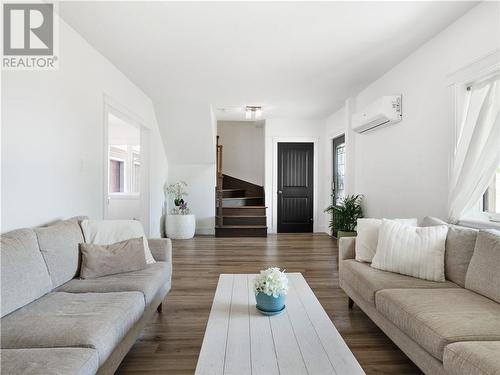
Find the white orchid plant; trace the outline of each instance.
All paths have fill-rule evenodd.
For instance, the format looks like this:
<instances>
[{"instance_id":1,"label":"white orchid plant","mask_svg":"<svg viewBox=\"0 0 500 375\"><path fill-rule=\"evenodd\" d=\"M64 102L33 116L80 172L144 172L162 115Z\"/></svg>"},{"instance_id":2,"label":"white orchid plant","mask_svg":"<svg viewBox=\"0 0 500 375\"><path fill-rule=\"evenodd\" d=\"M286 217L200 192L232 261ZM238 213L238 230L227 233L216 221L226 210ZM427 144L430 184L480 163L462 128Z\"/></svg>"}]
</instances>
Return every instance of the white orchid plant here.
<instances>
[{"instance_id":1,"label":"white orchid plant","mask_svg":"<svg viewBox=\"0 0 500 375\"><path fill-rule=\"evenodd\" d=\"M190 215L190 210L186 202L183 197L189 194L186 192L187 183L185 181L181 181L168 185L164 185L164 193L173 196L173 199L175 207L171 209L171 214L176 215Z\"/></svg>"},{"instance_id":2,"label":"white orchid plant","mask_svg":"<svg viewBox=\"0 0 500 375\"><path fill-rule=\"evenodd\" d=\"M254 291L256 295L259 293L263 293L269 296L272 296L276 298L282 295L286 295L288 291L288 279L285 272L276 267L271 267L265 270L261 270L259 276L258 274L254 280Z\"/></svg>"}]
</instances>

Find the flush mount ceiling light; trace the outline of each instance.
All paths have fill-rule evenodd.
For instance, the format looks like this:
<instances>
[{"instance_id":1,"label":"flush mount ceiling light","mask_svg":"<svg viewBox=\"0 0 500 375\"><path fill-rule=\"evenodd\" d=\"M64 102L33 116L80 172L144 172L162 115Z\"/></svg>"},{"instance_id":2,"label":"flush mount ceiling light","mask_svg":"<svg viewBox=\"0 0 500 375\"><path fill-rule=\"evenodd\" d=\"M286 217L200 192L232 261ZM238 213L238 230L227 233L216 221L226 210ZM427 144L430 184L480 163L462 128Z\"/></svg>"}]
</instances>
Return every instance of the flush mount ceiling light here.
<instances>
[{"instance_id":1,"label":"flush mount ceiling light","mask_svg":"<svg viewBox=\"0 0 500 375\"><path fill-rule=\"evenodd\" d=\"M259 119L262 115L262 107L260 106L246 106L245 109L245 118L248 120L254 120Z\"/></svg>"}]
</instances>

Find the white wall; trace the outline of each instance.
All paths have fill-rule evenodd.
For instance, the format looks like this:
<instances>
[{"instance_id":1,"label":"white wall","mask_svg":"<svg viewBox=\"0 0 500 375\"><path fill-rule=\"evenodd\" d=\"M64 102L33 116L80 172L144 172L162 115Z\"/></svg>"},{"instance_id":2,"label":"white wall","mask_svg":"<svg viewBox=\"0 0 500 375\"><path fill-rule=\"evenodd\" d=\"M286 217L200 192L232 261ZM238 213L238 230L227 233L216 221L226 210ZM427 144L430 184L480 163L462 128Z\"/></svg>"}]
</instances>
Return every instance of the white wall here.
<instances>
[{"instance_id":1,"label":"white wall","mask_svg":"<svg viewBox=\"0 0 500 375\"><path fill-rule=\"evenodd\" d=\"M343 107L328 117L325 122L325 128L326 136L332 139L337 137L345 133L345 107ZM331 164L331 159L330 162Z\"/></svg>"},{"instance_id":2,"label":"white wall","mask_svg":"<svg viewBox=\"0 0 500 375\"><path fill-rule=\"evenodd\" d=\"M260 186L264 186L264 156L265 152L264 143L264 121L218 121L218 130L219 142L223 147L223 173L227 175L247 181Z\"/></svg>"},{"instance_id":3,"label":"white wall","mask_svg":"<svg viewBox=\"0 0 500 375\"><path fill-rule=\"evenodd\" d=\"M448 186L448 165L452 150L454 115L451 89L447 85L447 77L455 71L500 48L500 2L485 2L478 5L365 89L353 99L355 107L359 110L380 96L401 93L403 97L403 122L365 135L356 135L354 141L355 172L353 192L365 195L365 215L373 217L421 217L429 215L445 218L447 214Z\"/></svg>"},{"instance_id":4,"label":"white wall","mask_svg":"<svg viewBox=\"0 0 500 375\"><path fill-rule=\"evenodd\" d=\"M55 71L2 71L2 90L2 219L1 228L2 232L16 228L40 225L57 219L84 214L96 219L103 216L103 175L103 144L104 95L108 96L125 108L150 129L150 206L150 236L159 236L163 204L163 184L167 176L167 163L152 102L146 95L72 29L61 20L60 27L60 68Z\"/></svg>"},{"instance_id":5,"label":"white wall","mask_svg":"<svg viewBox=\"0 0 500 375\"><path fill-rule=\"evenodd\" d=\"M268 231L272 233L276 232L277 222L277 142L314 142L314 232L325 231L324 222L319 222L320 213L324 208L324 203L322 198L324 194L324 184L320 183L320 171L324 171L324 158L319 156L324 154L323 150L325 146L324 131L324 120L309 120L276 118L266 120L265 131L265 187L267 211Z\"/></svg>"},{"instance_id":6,"label":"white wall","mask_svg":"<svg viewBox=\"0 0 500 375\"><path fill-rule=\"evenodd\" d=\"M212 109L209 105L206 114L209 119L208 123L204 120L199 127L205 130L209 128L209 135L204 137L206 141L203 150L198 149L198 144L192 144L191 147L183 149L183 155L175 155L174 162L170 162L170 157L168 182L169 184L181 181L186 181L188 196L184 198L192 212L196 217L196 234L205 235L213 235L215 232L215 201L216 167L215 162L216 146L217 120ZM174 206L171 195L166 198L166 206L167 213ZM190 163L191 160L205 160L205 163ZM190 157L182 158L186 153L190 154ZM208 154L206 148L213 150ZM175 152L181 145L176 145ZM184 137L188 137L184 129ZM173 126L171 123L169 129ZM170 134L168 130L166 134Z\"/></svg>"},{"instance_id":7,"label":"white wall","mask_svg":"<svg viewBox=\"0 0 500 375\"><path fill-rule=\"evenodd\" d=\"M174 165L169 165L169 183L174 183L180 181L185 181L188 185L187 189L188 195L185 199L192 213L196 215L196 234L214 234L215 216L215 201L216 169L215 164L176 164ZM168 205L170 210L174 206L171 197L168 197Z\"/></svg>"},{"instance_id":8,"label":"white wall","mask_svg":"<svg viewBox=\"0 0 500 375\"><path fill-rule=\"evenodd\" d=\"M155 103L155 107L159 123L161 124L160 131L164 139L167 156L169 164L192 164L215 163L215 146L217 125L214 116L213 110L209 102L202 100L188 100L189 95L181 91L177 91L174 96L169 96ZM199 90L198 86L192 86L188 85L182 88L190 92Z\"/></svg>"},{"instance_id":9,"label":"white wall","mask_svg":"<svg viewBox=\"0 0 500 375\"><path fill-rule=\"evenodd\" d=\"M140 128L117 117L110 113L109 112L108 119L108 143L111 145L140 145Z\"/></svg>"}]
</instances>

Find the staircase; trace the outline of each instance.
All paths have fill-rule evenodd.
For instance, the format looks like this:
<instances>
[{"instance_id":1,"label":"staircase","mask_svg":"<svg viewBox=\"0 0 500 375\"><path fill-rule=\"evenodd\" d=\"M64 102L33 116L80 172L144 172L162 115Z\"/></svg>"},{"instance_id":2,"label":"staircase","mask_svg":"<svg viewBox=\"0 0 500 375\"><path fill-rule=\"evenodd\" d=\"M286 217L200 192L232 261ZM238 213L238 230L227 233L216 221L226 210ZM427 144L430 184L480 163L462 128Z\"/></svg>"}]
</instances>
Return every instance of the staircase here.
<instances>
[{"instance_id":1,"label":"staircase","mask_svg":"<svg viewBox=\"0 0 500 375\"><path fill-rule=\"evenodd\" d=\"M267 237L267 222L266 215L265 196L263 187L226 175L222 174L222 146L217 145L217 169L216 206L216 220L215 233L216 237Z\"/></svg>"}]
</instances>

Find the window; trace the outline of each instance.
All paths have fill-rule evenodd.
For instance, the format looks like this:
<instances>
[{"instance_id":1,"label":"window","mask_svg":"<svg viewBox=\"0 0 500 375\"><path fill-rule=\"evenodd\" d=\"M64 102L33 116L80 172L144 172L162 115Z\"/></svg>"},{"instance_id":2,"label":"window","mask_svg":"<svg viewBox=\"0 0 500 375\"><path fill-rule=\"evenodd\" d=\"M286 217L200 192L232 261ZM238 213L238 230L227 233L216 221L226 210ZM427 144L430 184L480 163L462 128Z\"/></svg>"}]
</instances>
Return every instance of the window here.
<instances>
[{"instance_id":1,"label":"window","mask_svg":"<svg viewBox=\"0 0 500 375\"><path fill-rule=\"evenodd\" d=\"M492 179L488 187L481 200L480 205L481 211L491 214L500 214L500 163L497 169L496 168L495 174Z\"/></svg>"},{"instance_id":2,"label":"window","mask_svg":"<svg viewBox=\"0 0 500 375\"><path fill-rule=\"evenodd\" d=\"M132 146L132 164L131 168L132 182L132 187L131 191L136 193L140 192L140 165L141 167L140 158L140 146Z\"/></svg>"},{"instance_id":3,"label":"window","mask_svg":"<svg viewBox=\"0 0 500 375\"><path fill-rule=\"evenodd\" d=\"M500 186L500 168L499 164L500 152L500 124L498 120L500 111L500 74L496 73L489 76L469 83L461 87L459 92L460 107L463 110L458 130L450 183L450 218L452 222L467 220L476 220L483 221L500 219L500 200L496 186Z\"/></svg>"},{"instance_id":4,"label":"window","mask_svg":"<svg viewBox=\"0 0 500 375\"><path fill-rule=\"evenodd\" d=\"M336 180L337 182L337 194L336 198L337 198L336 204L340 206L341 202L345 195L344 179L345 173L345 143L343 143L337 147L335 151L336 152L337 166Z\"/></svg>"},{"instance_id":5,"label":"window","mask_svg":"<svg viewBox=\"0 0 500 375\"><path fill-rule=\"evenodd\" d=\"M119 199L118 195L126 196L131 195L137 198L141 191L141 132L140 127L112 113L108 113L108 156L107 154L109 168L108 175L108 193Z\"/></svg>"},{"instance_id":6,"label":"window","mask_svg":"<svg viewBox=\"0 0 500 375\"><path fill-rule=\"evenodd\" d=\"M341 136L333 140L333 179L332 184L333 198L335 205L340 205L345 195L345 136Z\"/></svg>"},{"instance_id":7,"label":"window","mask_svg":"<svg viewBox=\"0 0 500 375\"><path fill-rule=\"evenodd\" d=\"M113 159L109 159L109 193L125 192L124 179L124 161Z\"/></svg>"},{"instance_id":8,"label":"window","mask_svg":"<svg viewBox=\"0 0 500 375\"><path fill-rule=\"evenodd\" d=\"M141 181L140 174L140 145L109 145L109 193L124 193L135 194L140 193L140 185Z\"/></svg>"}]
</instances>

